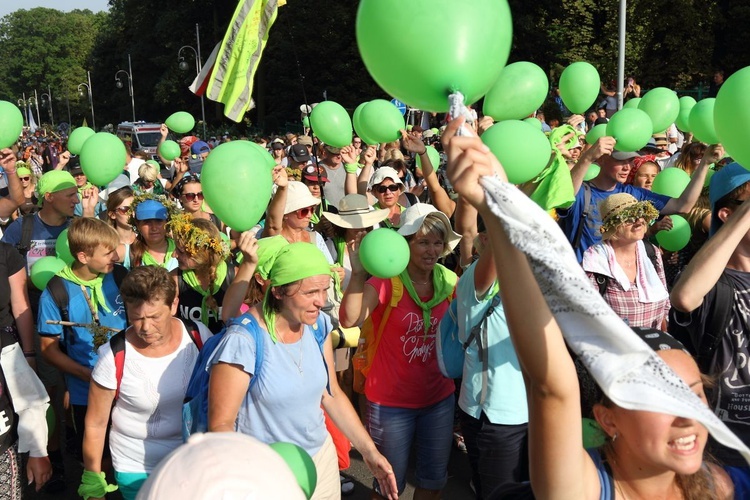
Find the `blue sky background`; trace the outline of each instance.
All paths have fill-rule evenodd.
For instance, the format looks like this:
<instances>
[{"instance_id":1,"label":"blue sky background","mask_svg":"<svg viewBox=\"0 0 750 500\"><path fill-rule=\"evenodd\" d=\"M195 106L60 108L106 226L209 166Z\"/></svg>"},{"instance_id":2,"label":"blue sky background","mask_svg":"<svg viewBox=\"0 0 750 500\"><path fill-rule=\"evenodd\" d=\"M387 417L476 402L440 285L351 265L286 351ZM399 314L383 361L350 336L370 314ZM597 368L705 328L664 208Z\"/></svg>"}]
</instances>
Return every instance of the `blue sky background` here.
<instances>
[{"instance_id":1,"label":"blue sky background","mask_svg":"<svg viewBox=\"0 0 750 500\"><path fill-rule=\"evenodd\" d=\"M0 18L19 9L31 9L37 7L43 7L52 8L65 12L77 9L88 9L94 12L109 10L108 0L4 0L0 2Z\"/></svg>"}]
</instances>

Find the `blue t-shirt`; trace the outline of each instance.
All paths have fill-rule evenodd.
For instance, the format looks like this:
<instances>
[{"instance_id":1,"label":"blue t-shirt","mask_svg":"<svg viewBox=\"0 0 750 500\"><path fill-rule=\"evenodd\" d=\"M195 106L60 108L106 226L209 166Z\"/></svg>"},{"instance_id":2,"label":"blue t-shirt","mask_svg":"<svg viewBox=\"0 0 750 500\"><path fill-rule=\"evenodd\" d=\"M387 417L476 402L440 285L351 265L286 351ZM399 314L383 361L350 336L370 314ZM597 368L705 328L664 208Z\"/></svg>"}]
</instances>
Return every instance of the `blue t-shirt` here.
<instances>
[{"instance_id":1,"label":"blue t-shirt","mask_svg":"<svg viewBox=\"0 0 750 500\"><path fill-rule=\"evenodd\" d=\"M479 419L483 410L492 424L515 425L528 423L528 413L525 386L519 363L510 336L502 304L498 306L488 318L487 337L489 368L486 397L484 403L480 405L480 398L482 387L482 362L478 355L478 342L471 342L466 351L462 381L458 404L461 409L472 417ZM460 342L466 342L473 326L480 322L492 301L492 297L488 295L483 301L476 296L474 276L476 265L476 261L463 274L457 285L457 316Z\"/></svg>"},{"instance_id":2,"label":"blue t-shirt","mask_svg":"<svg viewBox=\"0 0 750 500\"><path fill-rule=\"evenodd\" d=\"M589 182L591 194L589 216L583 229L578 247L574 248L579 264L583 260L583 255L588 248L602 241L600 229L602 221L599 211L599 204L605 199L613 194L622 193L629 193L639 201L650 201L659 212L673 198L644 189L619 183L610 191L602 191ZM581 186L571 207L557 211L563 223L563 230L567 237L572 242L580 223L584 207L584 196L585 188Z\"/></svg>"},{"instance_id":3,"label":"blue t-shirt","mask_svg":"<svg viewBox=\"0 0 750 500\"><path fill-rule=\"evenodd\" d=\"M60 325L47 324L47 320L61 320L60 311L48 289L43 291L40 301L37 328L41 336L56 336L60 339L61 349L67 350L67 355L78 364L93 369L98 358L97 352L94 348L92 332L83 327L70 327L64 328ZM103 285L104 299L111 312L106 312L99 305L98 312L101 325L117 329L109 333L110 337L127 326L124 305L112 273L104 276ZM68 313L70 321L75 323L88 324L93 321L89 307L79 285L63 279L69 297ZM77 405L87 405L89 383L69 374L65 374L66 381L70 396L70 403ZM91 297L91 290L87 287L87 292ZM68 336L72 329L72 336Z\"/></svg>"},{"instance_id":4,"label":"blue t-shirt","mask_svg":"<svg viewBox=\"0 0 750 500\"><path fill-rule=\"evenodd\" d=\"M312 456L320 450L327 436L321 405L321 400L328 380L324 361L311 326L306 326L301 340L292 344L273 343L265 330L259 334L265 335L263 361L258 379L244 396L235 425L236 430L268 444L281 441L293 443L303 448ZM229 327L209 362L210 367L220 362L240 365L244 371L252 376L255 369L256 341L240 326L235 325Z\"/></svg>"},{"instance_id":5,"label":"blue t-shirt","mask_svg":"<svg viewBox=\"0 0 750 500\"><path fill-rule=\"evenodd\" d=\"M31 265L42 257L56 255L55 246L58 235L69 226L70 218L60 226L51 226L44 223L38 214L24 216L34 218L34 223L31 236L30 246L27 255L26 253L27 275L30 271ZM17 247L20 244L22 235L22 216L8 226L3 235L1 241Z\"/></svg>"}]
</instances>

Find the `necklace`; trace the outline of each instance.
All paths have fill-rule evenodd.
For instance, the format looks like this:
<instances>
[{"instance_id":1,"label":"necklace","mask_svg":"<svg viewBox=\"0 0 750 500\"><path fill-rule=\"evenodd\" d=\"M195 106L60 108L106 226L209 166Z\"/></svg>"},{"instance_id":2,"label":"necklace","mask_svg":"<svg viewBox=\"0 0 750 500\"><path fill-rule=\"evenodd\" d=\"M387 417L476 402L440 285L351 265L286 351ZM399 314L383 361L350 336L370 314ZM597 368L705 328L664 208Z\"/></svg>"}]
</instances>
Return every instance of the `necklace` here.
<instances>
[{"instance_id":1,"label":"necklace","mask_svg":"<svg viewBox=\"0 0 750 500\"><path fill-rule=\"evenodd\" d=\"M420 285L427 285L431 284L431 281L423 282L419 282L414 280L410 278L410 280L413 284Z\"/></svg>"},{"instance_id":2,"label":"necklace","mask_svg":"<svg viewBox=\"0 0 750 500\"><path fill-rule=\"evenodd\" d=\"M304 371L302 367L303 358L302 341L302 335L298 341L299 347L299 361L297 361L291 352L289 352L290 349L286 340L285 336L281 336L282 344L284 346L282 349L289 357L297 368L300 376L302 376Z\"/></svg>"}]
</instances>

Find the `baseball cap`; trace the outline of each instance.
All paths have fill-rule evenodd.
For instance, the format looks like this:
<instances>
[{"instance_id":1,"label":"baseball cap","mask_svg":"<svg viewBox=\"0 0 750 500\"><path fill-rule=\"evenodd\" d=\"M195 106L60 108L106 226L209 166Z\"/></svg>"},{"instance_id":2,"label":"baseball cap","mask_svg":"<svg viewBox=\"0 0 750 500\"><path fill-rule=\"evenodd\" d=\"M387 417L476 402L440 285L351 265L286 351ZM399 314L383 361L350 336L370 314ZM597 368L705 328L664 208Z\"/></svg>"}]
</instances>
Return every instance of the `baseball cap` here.
<instances>
[{"instance_id":1,"label":"baseball cap","mask_svg":"<svg viewBox=\"0 0 750 500\"><path fill-rule=\"evenodd\" d=\"M208 144L206 142L202 141L195 141L191 146L191 152L194 154L200 154L204 152L210 152L210 148Z\"/></svg>"},{"instance_id":2,"label":"baseball cap","mask_svg":"<svg viewBox=\"0 0 750 500\"><path fill-rule=\"evenodd\" d=\"M78 175L83 174L83 170L81 166L79 165L78 165L71 167L69 170L70 174L74 176Z\"/></svg>"},{"instance_id":3,"label":"baseball cap","mask_svg":"<svg viewBox=\"0 0 750 500\"><path fill-rule=\"evenodd\" d=\"M156 219L159 220L168 220L168 213L166 207L161 203L155 200L147 199L138 204L135 211L135 219L140 221Z\"/></svg>"},{"instance_id":4,"label":"baseball cap","mask_svg":"<svg viewBox=\"0 0 750 500\"><path fill-rule=\"evenodd\" d=\"M306 146L302 144L296 144L291 146L290 151L290 155L293 160L297 162L304 163L310 161L311 157Z\"/></svg>"},{"instance_id":5,"label":"baseball cap","mask_svg":"<svg viewBox=\"0 0 750 500\"><path fill-rule=\"evenodd\" d=\"M711 177L709 188L709 198L712 214L710 233L712 235L722 226L723 222L718 218L716 208L717 202L742 185L750 181L750 172L742 166L735 162L724 167Z\"/></svg>"},{"instance_id":6,"label":"baseball cap","mask_svg":"<svg viewBox=\"0 0 750 500\"><path fill-rule=\"evenodd\" d=\"M298 137L297 142L299 144L301 144L307 146L312 146L313 144L312 138L309 136L303 135Z\"/></svg>"},{"instance_id":7,"label":"baseball cap","mask_svg":"<svg viewBox=\"0 0 750 500\"><path fill-rule=\"evenodd\" d=\"M327 174L324 168L319 166L316 168L314 165L310 164L303 167L302 172L302 177L308 180L313 181L330 182L326 175Z\"/></svg>"},{"instance_id":8,"label":"baseball cap","mask_svg":"<svg viewBox=\"0 0 750 500\"><path fill-rule=\"evenodd\" d=\"M99 193L99 197L101 201L106 203L110 195L116 191L125 187L130 187L130 180L127 174L120 174L112 181Z\"/></svg>"},{"instance_id":9,"label":"baseball cap","mask_svg":"<svg viewBox=\"0 0 750 500\"><path fill-rule=\"evenodd\" d=\"M435 213L439 219L443 222L447 233L447 250L443 252L442 256L449 254L458 244L462 236L454 232L447 216L432 205L425 203L416 203L402 212L401 217L401 226L397 232L403 236L409 236L418 232L429 214Z\"/></svg>"},{"instance_id":10,"label":"baseball cap","mask_svg":"<svg viewBox=\"0 0 750 500\"><path fill-rule=\"evenodd\" d=\"M335 147L327 144L323 147L327 153L335 155L340 154L341 150L341 148Z\"/></svg>"},{"instance_id":11,"label":"baseball cap","mask_svg":"<svg viewBox=\"0 0 750 500\"><path fill-rule=\"evenodd\" d=\"M641 156L638 152L626 152L616 151L611 154L611 157L617 160L624 161L622 160L627 160Z\"/></svg>"},{"instance_id":12,"label":"baseball cap","mask_svg":"<svg viewBox=\"0 0 750 500\"><path fill-rule=\"evenodd\" d=\"M384 166L377 169L374 174L371 180L371 185L377 185L381 183L386 179L391 179L394 183L403 185L403 183L397 172L393 167Z\"/></svg>"}]
</instances>

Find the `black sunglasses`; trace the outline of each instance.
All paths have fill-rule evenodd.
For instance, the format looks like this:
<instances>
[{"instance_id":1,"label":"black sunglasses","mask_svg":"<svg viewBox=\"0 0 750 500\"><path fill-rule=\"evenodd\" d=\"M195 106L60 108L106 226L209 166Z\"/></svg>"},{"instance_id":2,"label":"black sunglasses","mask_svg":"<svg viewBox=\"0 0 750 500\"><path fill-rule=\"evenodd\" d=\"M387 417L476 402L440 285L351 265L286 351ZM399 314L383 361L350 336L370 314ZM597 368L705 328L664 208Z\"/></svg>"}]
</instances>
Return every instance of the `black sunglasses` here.
<instances>
[{"instance_id":1,"label":"black sunglasses","mask_svg":"<svg viewBox=\"0 0 750 500\"><path fill-rule=\"evenodd\" d=\"M395 192L399 190L399 185L395 184L393 184L386 186L380 185L376 187L376 191L381 194L385 194L388 191Z\"/></svg>"}]
</instances>

